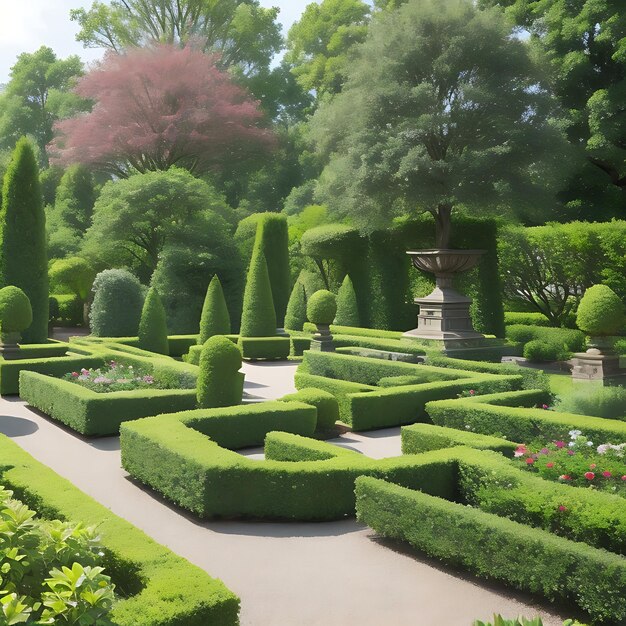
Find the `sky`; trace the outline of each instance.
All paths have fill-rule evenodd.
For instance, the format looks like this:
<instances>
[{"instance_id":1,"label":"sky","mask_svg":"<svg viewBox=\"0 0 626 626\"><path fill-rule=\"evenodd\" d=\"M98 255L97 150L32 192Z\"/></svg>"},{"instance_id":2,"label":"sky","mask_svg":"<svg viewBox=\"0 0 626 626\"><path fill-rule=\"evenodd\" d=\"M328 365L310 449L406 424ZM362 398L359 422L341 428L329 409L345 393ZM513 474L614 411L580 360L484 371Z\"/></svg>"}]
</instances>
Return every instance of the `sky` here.
<instances>
[{"instance_id":1,"label":"sky","mask_svg":"<svg viewBox=\"0 0 626 626\"><path fill-rule=\"evenodd\" d=\"M7 82L11 67L20 52L33 52L43 45L50 46L62 59L71 54L78 54L86 61L99 58L103 51L83 48L81 44L75 41L75 35L78 29L76 23L70 21L69 13L72 8L88 7L92 4L92 0L0 0L0 84ZM275 6L280 8L280 18L284 34L312 0L260 0L260 4L267 7Z\"/></svg>"}]
</instances>

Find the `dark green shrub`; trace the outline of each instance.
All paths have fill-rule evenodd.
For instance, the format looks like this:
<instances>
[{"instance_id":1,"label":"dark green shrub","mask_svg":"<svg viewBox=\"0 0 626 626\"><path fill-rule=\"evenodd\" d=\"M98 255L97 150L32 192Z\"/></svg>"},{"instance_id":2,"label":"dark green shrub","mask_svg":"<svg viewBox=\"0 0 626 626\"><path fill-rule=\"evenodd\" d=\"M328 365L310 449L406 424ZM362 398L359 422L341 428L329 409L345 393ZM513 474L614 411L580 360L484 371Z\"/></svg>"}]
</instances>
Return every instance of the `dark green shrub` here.
<instances>
[{"instance_id":1,"label":"dark green shrub","mask_svg":"<svg viewBox=\"0 0 626 626\"><path fill-rule=\"evenodd\" d=\"M555 342L549 342L537 339L528 342L524 345L523 356L531 362L548 362L566 360L569 358L570 354L563 346Z\"/></svg>"},{"instance_id":2,"label":"dark green shrub","mask_svg":"<svg viewBox=\"0 0 626 626\"><path fill-rule=\"evenodd\" d=\"M623 327L626 322L626 315L624 305L614 291L605 285L594 285L588 289L582 299L578 308L576 320L578 327L586 333L592 336L609 336L617 334Z\"/></svg>"},{"instance_id":3,"label":"dark green shrub","mask_svg":"<svg viewBox=\"0 0 626 626\"><path fill-rule=\"evenodd\" d=\"M49 314L56 325L71 327L77 327L84 324L85 303L75 294L56 294L49 299L54 299L56 303L56 315Z\"/></svg>"},{"instance_id":4,"label":"dark green shrub","mask_svg":"<svg viewBox=\"0 0 626 626\"><path fill-rule=\"evenodd\" d=\"M313 294L310 298L307 304L307 316L310 322L315 324L330 325L333 321L337 312L337 301L335 296L332 292L325 290L320 290Z\"/></svg>"},{"instance_id":5,"label":"dark green shrub","mask_svg":"<svg viewBox=\"0 0 626 626\"><path fill-rule=\"evenodd\" d=\"M360 324L360 319L356 294L351 280L349 275L346 275L338 292L337 297L337 311L334 323L340 325L358 327Z\"/></svg>"},{"instance_id":6,"label":"dark green shrub","mask_svg":"<svg viewBox=\"0 0 626 626\"><path fill-rule=\"evenodd\" d=\"M271 287L267 265L263 251L255 247L248 272L244 296L240 336L245 337L270 337L276 335L276 316L273 303Z\"/></svg>"},{"instance_id":7,"label":"dark green shrub","mask_svg":"<svg viewBox=\"0 0 626 626\"><path fill-rule=\"evenodd\" d=\"M244 374L239 371L242 365L242 356L240 350L230 340L223 336L215 335L207 340L203 345L200 357L197 391L198 406L202 408L208 408L229 406L241 403L243 392Z\"/></svg>"},{"instance_id":8,"label":"dark green shrub","mask_svg":"<svg viewBox=\"0 0 626 626\"><path fill-rule=\"evenodd\" d=\"M126 270L120 269L104 270L96 276L93 286L94 297L90 312L90 322L93 335L100 337L122 337L137 336L144 300L142 287L136 277Z\"/></svg>"},{"instance_id":9,"label":"dark green shrub","mask_svg":"<svg viewBox=\"0 0 626 626\"><path fill-rule=\"evenodd\" d=\"M287 307L284 323L285 329L289 330L302 331L304 323L307 321L306 316L306 297L305 288L298 279L294 285Z\"/></svg>"},{"instance_id":10,"label":"dark green shrub","mask_svg":"<svg viewBox=\"0 0 626 626\"><path fill-rule=\"evenodd\" d=\"M579 330L560 328L532 326L533 325L512 325L506 327L506 335L507 339L524 344L534 340L538 340L553 344L557 343L570 352L577 352L585 349L585 334Z\"/></svg>"},{"instance_id":11,"label":"dark green shrub","mask_svg":"<svg viewBox=\"0 0 626 626\"><path fill-rule=\"evenodd\" d=\"M317 424L316 429L321 431L331 429L339 419L339 406L337 400L331 393L315 388L304 388L293 394L290 394L280 399L282 401L296 401L315 406L317 410Z\"/></svg>"},{"instance_id":12,"label":"dark green shrub","mask_svg":"<svg viewBox=\"0 0 626 626\"><path fill-rule=\"evenodd\" d=\"M566 413L571 413L613 419L622 419L626 421L626 387L589 387L584 384L582 388L576 388L559 398L555 406L555 410Z\"/></svg>"},{"instance_id":13,"label":"dark green shrub","mask_svg":"<svg viewBox=\"0 0 626 626\"><path fill-rule=\"evenodd\" d=\"M219 278L216 274L212 279L207 290L200 321L200 331L197 344L202 345L211 337L215 335L228 335L231 331L230 317Z\"/></svg>"},{"instance_id":14,"label":"dark green shrub","mask_svg":"<svg viewBox=\"0 0 626 626\"><path fill-rule=\"evenodd\" d=\"M299 275L297 280L301 283L304 288L306 297L308 300L316 291L325 289L324 283L319 273L308 270L302 270Z\"/></svg>"},{"instance_id":15,"label":"dark green shrub","mask_svg":"<svg viewBox=\"0 0 626 626\"><path fill-rule=\"evenodd\" d=\"M254 361L259 360L286 360L290 353L290 341L289 337L275 336L273 337L239 337L237 342L242 354L245 359Z\"/></svg>"},{"instance_id":16,"label":"dark green shrub","mask_svg":"<svg viewBox=\"0 0 626 626\"><path fill-rule=\"evenodd\" d=\"M87 230L91 223L93 208L97 198L93 177L90 171L84 165L76 164L68 167L62 177L56 190L56 194L54 210L58 215L64 225L82 234Z\"/></svg>"},{"instance_id":17,"label":"dark green shrub","mask_svg":"<svg viewBox=\"0 0 626 626\"><path fill-rule=\"evenodd\" d=\"M13 286L8 286L0 289L0 332L5 333L20 333L31 325L33 318L33 314L30 301L25 293L20 288Z\"/></svg>"},{"instance_id":18,"label":"dark green shrub","mask_svg":"<svg viewBox=\"0 0 626 626\"><path fill-rule=\"evenodd\" d=\"M169 354L168 333L165 310L159 294L156 288L152 287L148 291L143 307L138 331L139 347L145 350L161 354Z\"/></svg>"},{"instance_id":19,"label":"dark green shrub","mask_svg":"<svg viewBox=\"0 0 626 626\"><path fill-rule=\"evenodd\" d=\"M41 343L47 341L49 313L48 271L46 245L45 216L39 179L39 170L33 148L25 137L18 141L5 175L2 196L3 200L0 212L0 287L13 285L23 290L32 305L32 322L22 334L23 343Z\"/></svg>"}]
</instances>

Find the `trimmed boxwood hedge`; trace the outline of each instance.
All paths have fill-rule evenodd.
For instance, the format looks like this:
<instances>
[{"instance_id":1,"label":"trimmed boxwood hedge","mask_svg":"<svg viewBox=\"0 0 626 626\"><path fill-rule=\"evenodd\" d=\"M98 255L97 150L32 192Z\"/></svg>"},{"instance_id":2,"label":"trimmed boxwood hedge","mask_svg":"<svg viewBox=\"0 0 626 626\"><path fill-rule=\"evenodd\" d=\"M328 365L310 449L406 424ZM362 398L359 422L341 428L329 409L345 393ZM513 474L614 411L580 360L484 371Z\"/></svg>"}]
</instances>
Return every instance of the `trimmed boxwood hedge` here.
<instances>
[{"instance_id":1,"label":"trimmed boxwood hedge","mask_svg":"<svg viewBox=\"0 0 626 626\"><path fill-rule=\"evenodd\" d=\"M436 451L424 455L375 460L347 449L284 432L268 432L277 427L284 431L312 431L315 423L315 408L308 405L291 402L265 402L265 403L160 416L124 423L121 428L122 465L134 478L155 489L168 499L202 517L226 516L312 520L338 519L354 513L354 481L357 476L367 474L388 478L408 486L420 487L432 493L452 498L455 468L446 451ZM247 458L222 446L236 447L260 444L266 432L266 460L261 462Z\"/></svg>"},{"instance_id":2,"label":"trimmed boxwood hedge","mask_svg":"<svg viewBox=\"0 0 626 626\"><path fill-rule=\"evenodd\" d=\"M537 312L504 312L504 320L505 326L518 325L527 325L548 327L552 326L550 321L544 314Z\"/></svg>"},{"instance_id":3,"label":"trimmed boxwood hedge","mask_svg":"<svg viewBox=\"0 0 626 626\"><path fill-rule=\"evenodd\" d=\"M282 401L296 401L311 405L316 408L317 418L316 430L327 430L333 428L339 419L339 407L335 396L328 392L319 389L311 388L307 388L299 390L295 393L287 395L280 399Z\"/></svg>"},{"instance_id":4,"label":"trimmed boxwood hedge","mask_svg":"<svg viewBox=\"0 0 626 626\"><path fill-rule=\"evenodd\" d=\"M356 480L357 518L383 536L406 541L415 548L447 563L463 567L481 577L505 582L519 589L542 594L551 599L567 600L575 603L595 618L620 623L626 622L626 562L622 557L472 508L369 477L361 477Z\"/></svg>"},{"instance_id":5,"label":"trimmed boxwood hedge","mask_svg":"<svg viewBox=\"0 0 626 626\"><path fill-rule=\"evenodd\" d=\"M45 517L83 523L97 528L101 543L105 550L105 568L119 588L130 592L128 596L116 602L109 617L115 626L204 626L211 624L234 626L238 625L239 599L221 581L210 577L206 572L159 544L128 522L118 517L47 467L34 459L4 435L0 435L0 482L17 493L26 504L35 508Z\"/></svg>"},{"instance_id":6,"label":"trimmed boxwood hedge","mask_svg":"<svg viewBox=\"0 0 626 626\"><path fill-rule=\"evenodd\" d=\"M195 408L196 404L196 389L144 389L106 393L98 393L71 382L32 371L23 370L20 374L19 394L22 399L51 417L63 423L81 434L90 436L116 435L122 422L158 414ZM63 373L68 373L66 367Z\"/></svg>"},{"instance_id":7,"label":"trimmed boxwood hedge","mask_svg":"<svg viewBox=\"0 0 626 626\"><path fill-rule=\"evenodd\" d=\"M243 358L254 361L257 360L286 360L290 352L290 340L288 336L258 337L243 337L239 336L238 345L242 352Z\"/></svg>"}]
</instances>

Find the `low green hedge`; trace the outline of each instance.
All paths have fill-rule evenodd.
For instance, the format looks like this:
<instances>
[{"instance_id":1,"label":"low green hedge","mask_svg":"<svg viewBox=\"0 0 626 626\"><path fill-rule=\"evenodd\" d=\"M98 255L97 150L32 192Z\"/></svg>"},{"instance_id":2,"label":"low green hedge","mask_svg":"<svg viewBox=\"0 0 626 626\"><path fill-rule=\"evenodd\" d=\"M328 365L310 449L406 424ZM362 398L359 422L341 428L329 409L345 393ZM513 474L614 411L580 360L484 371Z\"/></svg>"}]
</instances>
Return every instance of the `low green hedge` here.
<instances>
[{"instance_id":1,"label":"low green hedge","mask_svg":"<svg viewBox=\"0 0 626 626\"><path fill-rule=\"evenodd\" d=\"M50 343L38 344L28 344L20 345L18 360L25 359L33 359L48 358L66 356L69 347L67 343L59 342L48 342Z\"/></svg>"},{"instance_id":2,"label":"low green hedge","mask_svg":"<svg viewBox=\"0 0 626 626\"><path fill-rule=\"evenodd\" d=\"M339 408L337 400L334 395L321 389L311 388L304 388L295 393L287 395L280 399L282 401L293 401L302 402L315 407L317 412L316 429L322 431L331 429L339 419Z\"/></svg>"},{"instance_id":3,"label":"low green hedge","mask_svg":"<svg viewBox=\"0 0 626 626\"><path fill-rule=\"evenodd\" d=\"M26 504L37 509L43 517L79 522L96 527L105 552L105 568L119 588L129 594L115 603L110 618L114 626L205 626L209 623L224 626L238 625L239 600L220 580L212 578L204 571L175 554L126 521L118 517L47 467L34 459L4 435L0 435L0 483L15 491Z\"/></svg>"},{"instance_id":4,"label":"low green hedge","mask_svg":"<svg viewBox=\"0 0 626 626\"><path fill-rule=\"evenodd\" d=\"M502 376L434 367L338 354L306 352L295 376L296 388L314 387L333 393L339 402L341 420L358 431L402 425L426 420L425 404L433 400L454 397L463 392L490 393L518 388L521 383L521 376ZM392 376L411 376L424 382L408 385L404 384L394 387L376 387L380 381Z\"/></svg>"},{"instance_id":5,"label":"low green hedge","mask_svg":"<svg viewBox=\"0 0 626 626\"><path fill-rule=\"evenodd\" d=\"M19 393L19 379L21 371L29 371L36 372L50 376L63 376L69 372L83 368L92 368L104 365L104 357L97 355L71 355L67 356L53 356L45 358L35 358L12 360L5 360L0 358L0 395L13 395Z\"/></svg>"},{"instance_id":6,"label":"low green hedge","mask_svg":"<svg viewBox=\"0 0 626 626\"><path fill-rule=\"evenodd\" d=\"M239 337L238 344L242 352L243 358L254 361L257 360L286 360L290 352L290 341L289 337L276 336L274 337Z\"/></svg>"},{"instance_id":7,"label":"low green hedge","mask_svg":"<svg viewBox=\"0 0 626 626\"><path fill-rule=\"evenodd\" d=\"M466 446L474 449L485 450L492 450L500 453L507 457L512 457L518 444L496 437L428 424L420 423L402 427L401 436L402 450L403 454L417 454L435 450L460 446Z\"/></svg>"},{"instance_id":8,"label":"low green hedge","mask_svg":"<svg viewBox=\"0 0 626 626\"><path fill-rule=\"evenodd\" d=\"M535 405L546 401L546 392L538 391L513 392L432 402L426 406L426 411L434 423L438 425L490 435L503 436L510 440L526 443L539 438L546 441L553 440L569 440L568 432L572 430L581 430L584 434L598 445L602 443L626 441L626 424L622 421L564 413L523 406L528 404Z\"/></svg>"},{"instance_id":9,"label":"low green hedge","mask_svg":"<svg viewBox=\"0 0 626 626\"><path fill-rule=\"evenodd\" d=\"M525 591L540 593L553 600L565 600L576 604L595 618L621 624L626 623L626 562L622 557L487 513L370 477L361 477L356 480L357 518L383 536L406 541L412 546L430 556L456 566L462 566L480 577L501 581Z\"/></svg>"},{"instance_id":10,"label":"low green hedge","mask_svg":"<svg viewBox=\"0 0 626 626\"><path fill-rule=\"evenodd\" d=\"M569 352L578 352L586 350L586 338L584 333L580 330L560 328L533 326L534 325L518 325L506 326L506 335L507 339L525 344L535 340L538 340L548 344L555 344Z\"/></svg>"},{"instance_id":11,"label":"low green hedge","mask_svg":"<svg viewBox=\"0 0 626 626\"><path fill-rule=\"evenodd\" d=\"M87 436L116 435L122 422L158 414L195 408L196 404L196 389L144 389L106 393L98 393L71 382L32 371L23 370L20 374L19 392L22 399L54 419ZM68 373L66 368L63 373Z\"/></svg>"},{"instance_id":12,"label":"low green hedge","mask_svg":"<svg viewBox=\"0 0 626 626\"><path fill-rule=\"evenodd\" d=\"M348 335L358 337L367 337L394 340L399 340L403 337L403 332L367 328L343 326L331 324L330 328L332 335ZM317 331L316 326L310 322L305 322L303 329L305 332L314 333Z\"/></svg>"},{"instance_id":13,"label":"low green hedge","mask_svg":"<svg viewBox=\"0 0 626 626\"><path fill-rule=\"evenodd\" d=\"M504 321L506 326L517 325L526 325L546 327L550 327L551 325L550 320L541 313L537 312L504 312Z\"/></svg>"},{"instance_id":14,"label":"low green hedge","mask_svg":"<svg viewBox=\"0 0 626 626\"><path fill-rule=\"evenodd\" d=\"M304 351L310 349L311 341L310 337L292 336L290 338L290 357L299 357L303 355Z\"/></svg>"},{"instance_id":15,"label":"low green hedge","mask_svg":"<svg viewBox=\"0 0 626 626\"><path fill-rule=\"evenodd\" d=\"M122 464L131 476L158 491L168 499L202 517L227 516L311 520L338 519L354 513L354 481L357 476L367 474L388 478L408 486L420 487L431 493L452 497L455 479L455 463L447 458L447 451L437 451L423 455L374 460L353 451L285 432L271 432L266 436L265 461L253 460L220 446L220 441L231 446L260 444L262 435L277 423L283 431L296 430L304 419L309 429L315 417L315 408L304 404L289 402L268 402L201 412L196 411L123 423L121 430ZM209 431L219 440L211 440ZM238 424L234 435L232 424Z\"/></svg>"}]
</instances>

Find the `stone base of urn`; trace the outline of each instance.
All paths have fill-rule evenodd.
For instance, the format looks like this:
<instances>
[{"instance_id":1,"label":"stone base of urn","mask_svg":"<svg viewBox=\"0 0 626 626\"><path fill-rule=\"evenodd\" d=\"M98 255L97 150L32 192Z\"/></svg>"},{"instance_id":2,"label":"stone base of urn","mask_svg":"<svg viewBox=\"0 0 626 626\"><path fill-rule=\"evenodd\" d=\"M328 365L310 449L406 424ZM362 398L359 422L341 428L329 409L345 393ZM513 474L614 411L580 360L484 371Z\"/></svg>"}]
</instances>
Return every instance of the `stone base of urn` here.
<instances>
[{"instance_id":1,"label":"stone base of urn","mask_svg":"<svg viewBox=\"0 0 626 626\"><path fill-rule=\"evenodd\" d=\"M609 385L612 383L626 382L626 369L620 368L620 356L615 353L606 351L602 351L596 348L591 348L587 352L575 354L571 361L572 367L572 377L574 381L580 381L601 382Z\"/></svg>"},{"instance_id":2,"label":"stone base of urn","mask_svg":"<svg viewBox=\"0 0 626 626\"><path fill-rule=\"evenodd\" d=\"M311 339L310 350L314 351L329 352L334 352L335 348L332 335L330 331L330 326L328 325L317 324L317 331Z\"/></svg>"},{"instance_id":3,"label":"stone base of urn","mask_svg":"<svg viewBox=\"0 0 626 626\"><path fill-rule=\"evenodd\" d=\"M20 333L10 333L0 333L0 357L7 360L20 358L20 347L17 342L20 341L21 337Z\"/></svg>"}]
</instances>

